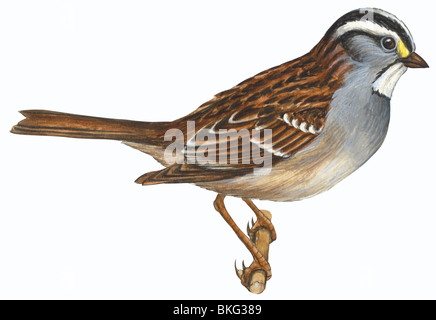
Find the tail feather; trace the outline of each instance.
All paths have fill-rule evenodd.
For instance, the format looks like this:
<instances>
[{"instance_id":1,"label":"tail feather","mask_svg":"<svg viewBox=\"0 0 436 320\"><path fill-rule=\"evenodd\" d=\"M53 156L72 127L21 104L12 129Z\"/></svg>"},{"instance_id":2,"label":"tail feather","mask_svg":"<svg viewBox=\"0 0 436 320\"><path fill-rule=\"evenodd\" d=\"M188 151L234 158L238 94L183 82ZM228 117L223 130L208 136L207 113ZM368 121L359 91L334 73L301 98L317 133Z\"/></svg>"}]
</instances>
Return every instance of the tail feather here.
<instances>
[{"instance_id":1,"label":"tail feather","mask_svg":"<svg viewBox=\"0 0 436 320\"><path fill-rule=\"evenodd\" d=\"M42 110L28 110L19 112L26 117L12 128L11 132L16 134L33 135L56 136L91 139L105 139L140 142L162 141L162 137L166 127L167 122L145 122L125 120L111 119L85 116Z\"/></svg>"}]
</instances>

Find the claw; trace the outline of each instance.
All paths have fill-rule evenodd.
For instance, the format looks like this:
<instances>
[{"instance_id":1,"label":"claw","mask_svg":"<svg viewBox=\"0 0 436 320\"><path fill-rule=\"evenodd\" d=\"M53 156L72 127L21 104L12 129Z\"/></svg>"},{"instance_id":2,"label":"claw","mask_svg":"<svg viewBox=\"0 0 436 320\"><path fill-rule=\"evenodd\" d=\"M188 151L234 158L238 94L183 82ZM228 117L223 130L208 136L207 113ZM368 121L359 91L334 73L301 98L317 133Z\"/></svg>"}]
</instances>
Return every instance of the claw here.
<instances>
[{"instance_id":1,"label":"claw","mask_svg":"<svg viewBox=\"0 0 436 320\"><path fill-rule=\"evenodd\" d=\"M254 230L255 223L253 219L252 217L251 222L251 227L249 222L248 221L247 228L247 234L252 241L254 241L253 237L254 235L253 228Z\"/></svg>"},{"instance_id":2,"label":"claw","mask_svg":"<svg viewBox=\"0 0 436 320\"><path fill-rule=\"evenodd\" d=\"M234 264L236 275L237 275L239 279L241 279L243 275L243 271L237 268L236 259L235 260L235 264Z\"/></svg>"},{"instance_id":3,"label":"claw","mask_svg":"<svg viewBox=\"0 0 436 320\"><path fill-rule=\"evenodd\" d=\"M237 276L240 277L239 274L240 270L237 268L236 259L235 260L234 265L235 271Z\"/></svg>"},{"instance_id":4,"label":"claw","mask_svg":"<svg viewBox=\"0 0 436 320\"><path fill-rule=\"evenodd\" d=\"M245 271L247 268L244 263L244 259L242 262L242 266L243 268L242 270L245 274Z\"/></svg>"}]
</instances>

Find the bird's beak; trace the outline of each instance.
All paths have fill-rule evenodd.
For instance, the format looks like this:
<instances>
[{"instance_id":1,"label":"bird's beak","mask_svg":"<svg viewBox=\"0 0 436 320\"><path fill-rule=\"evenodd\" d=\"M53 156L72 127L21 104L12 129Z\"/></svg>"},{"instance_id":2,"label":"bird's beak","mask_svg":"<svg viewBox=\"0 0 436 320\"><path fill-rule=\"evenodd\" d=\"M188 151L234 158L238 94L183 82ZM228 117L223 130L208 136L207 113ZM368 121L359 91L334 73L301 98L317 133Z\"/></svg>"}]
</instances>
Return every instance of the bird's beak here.
<instances>
[{"instance_id":1,"label":"bird's beak","mask_svg":"<svg viewBox=\"0 0 436 320\"><path fill-rule=\"evenodd\" d=\"M406 58L401 59L400 61L403 62L404 66L412 68L429 68L429 66L423 58L416 53L412 53Z\"/></svg>"}]
</instances>

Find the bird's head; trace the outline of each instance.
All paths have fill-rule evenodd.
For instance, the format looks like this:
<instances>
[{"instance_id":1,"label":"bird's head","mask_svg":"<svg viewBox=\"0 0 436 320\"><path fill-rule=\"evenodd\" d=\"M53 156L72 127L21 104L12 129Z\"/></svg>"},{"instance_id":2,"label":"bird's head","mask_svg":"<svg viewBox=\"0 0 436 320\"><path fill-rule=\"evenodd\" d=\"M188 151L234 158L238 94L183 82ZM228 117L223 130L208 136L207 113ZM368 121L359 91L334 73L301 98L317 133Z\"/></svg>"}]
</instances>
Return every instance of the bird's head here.
<instances>
[{"instance_id":1,"label":"bird's head","mask_svg":"<svg viewBox=\"0 0 436 320\"><path fill-rule=\"evenodd\" d=\"M354 64L360 67L370 75L374 92L390 98L393 90L398 80L408 68L427 68L428 64L415 51L415 45L411 33L403 22L393 15L380 9L357 9L346 14L337 20L327 32L325 36L318 46L321 45L328 46L328 44L339 43ZM329 51L324 51L326 55Z\"/></svg>"}]
</instances>

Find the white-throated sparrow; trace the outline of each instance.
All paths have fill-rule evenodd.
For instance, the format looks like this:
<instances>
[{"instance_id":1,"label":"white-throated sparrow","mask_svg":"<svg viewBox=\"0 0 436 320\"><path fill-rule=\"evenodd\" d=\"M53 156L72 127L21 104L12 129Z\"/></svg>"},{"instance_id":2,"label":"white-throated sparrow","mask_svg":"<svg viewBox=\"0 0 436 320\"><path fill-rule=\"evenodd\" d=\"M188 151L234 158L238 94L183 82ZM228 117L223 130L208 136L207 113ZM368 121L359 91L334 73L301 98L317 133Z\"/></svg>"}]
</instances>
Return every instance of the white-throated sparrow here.
<instances>
[{"instance_id":1,"label":"white-throated sparrow","mask_svg":"<svg viewBox=\"0 0 436 320\"><path fill-rule=\"evenodd\" d=\"M22 111L26 118L12 128L12 133L120 140L151 155L166 167L162 170L148 173L137 179L138 183L145 185L161 183L191 183L218 192L216 207L253 254L256 264L242 273L242 281L247 284L252 270L261 269L270 277L269 265L252 243L231 220L222 203L225 195L244 198L257 214L260 227L269 228L274 235L273 227L248 198L282 201L293 201L313 196L330 188L357 169L377 151L386 136L389 122L390 100L395 85L407 68L428 67L424 60L417 55L412 37L406 26L393 15L377 9L362 9L350 12L336 21L317 45L306 55L260 73L230 89L220 93L187 116L174 121L157 123L107 119L36 110ZM270 132L271 144L266 143L265 136L255 136L259 132ZM173 156L171 164L166 157L169 146ZM182 139L181 148L174 144L174 137ZM258 153L252 152L252 147L245 149L246 145L259 147ZM269 169L265 166L267 158L271 160ZM233 130L238 134L229 136L229 130ZM214 139L203 139L209 133Z\"/></svg>"}]
</instances>

